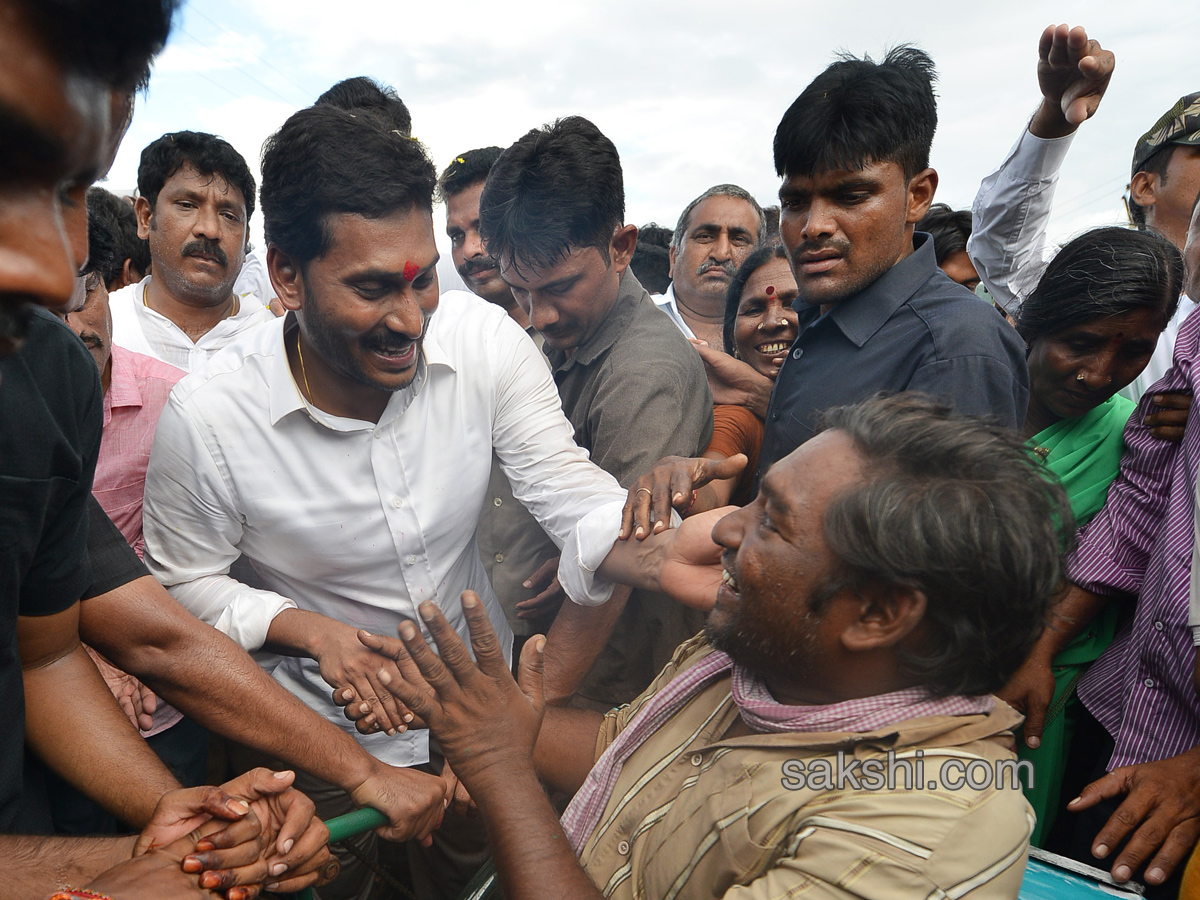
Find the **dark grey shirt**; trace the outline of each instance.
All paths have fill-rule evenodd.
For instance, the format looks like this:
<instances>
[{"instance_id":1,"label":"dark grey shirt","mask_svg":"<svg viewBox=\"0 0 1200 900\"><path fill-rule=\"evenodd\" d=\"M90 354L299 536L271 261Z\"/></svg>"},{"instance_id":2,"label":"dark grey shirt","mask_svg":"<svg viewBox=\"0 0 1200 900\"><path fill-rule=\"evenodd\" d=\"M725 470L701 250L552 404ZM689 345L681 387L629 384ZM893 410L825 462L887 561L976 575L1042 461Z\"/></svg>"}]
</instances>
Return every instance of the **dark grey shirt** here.
<instances>
[{"instance_id":1,"label":"dark grey shirt","mask_svg":"<svg viewBox=\"0 0 1200 900\"><path fill-rule=\"evenodd\" d=\"M913 252L861 292L841 302L822 317L819 307L799 299L793 304L799 315L799 334L777 378L769 405L758 473L760 481L767 468L813 436L823 410L864 400L877 392L921 391L951 402L958 413L992 416L1014 430L1024 423L1029 387L1024 344L1013 327L989 304L947 277L936 265L932 240L928 234L916 233Z\"/></svg>"},{"instance_id":2,"label":"dark grey shirt","mask_svg":"<svg viewBox=\"0 0 1200 900\"><path fill-rule=\"evenodd\" d=\"M592 459L627 488L665 455L698 456L707 446L712 434L712 398L701 358L672 321L656 307L634 275L628 269L622 277L617 302L598 330L569 357L561 351L548 352L564 411L575 430L575 441L590 452ZM598 660L583 682L578 694L594 708L601 709L631 700L648 686L681 642L697 633L704 617L659 594L634 591Z\"/></svg>"}]
</instances>

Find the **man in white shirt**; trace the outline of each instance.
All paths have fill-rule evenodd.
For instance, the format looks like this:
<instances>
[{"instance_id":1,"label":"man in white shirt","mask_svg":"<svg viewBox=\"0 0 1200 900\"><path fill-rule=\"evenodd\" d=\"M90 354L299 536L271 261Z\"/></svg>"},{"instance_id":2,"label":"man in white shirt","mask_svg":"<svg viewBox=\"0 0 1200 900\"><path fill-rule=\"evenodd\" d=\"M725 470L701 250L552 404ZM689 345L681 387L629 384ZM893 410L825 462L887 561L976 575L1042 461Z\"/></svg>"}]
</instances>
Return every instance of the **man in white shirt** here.
<instances>
[{"instance_id":1,"label":"man in white shirt","mask_svg":"<svg viewBox=\"0 0 1200 900\"><path fill-rule=\"evenodd\" d=\"M682 212L672 237L669 252L671 284L664 295L654 297L656 305L669 316L687 338L704 340L712 349L723 350L723 327L726 291L738 267L761 241L766 231L764 213L757 201L743 188L730 184L721 184L710 188L689 203Z\"/></svg>"},{"instance_id":2,"label":"man in white shirt","mask_svg":"<svg viewBox=\"0 0 1200 900\"><path fill-rule=\"evenodd\" d=\"M296 113L266 145L262 195L271 279L289 315L255 329L178 386L161 417L147 477L144 525L147 561L155 574L187 608L250 650L272 650L273 676L315 710L354 733L329 691L377 705L375 715L386 731L358 737L370 753L391 764L419 766L431 760L426 731L410 731L376 676L390 661L360 644L359 630L393 635L402 621L419 622L415 605L432 598L466 636L458 598L467 588L478 592L506 648L512 636L487 581L474 537L495 450L518 498L564 551L560 577L574 601L605 602L613 586L592 584L594 567L578 560L604 558L616 535L625 493L575 445L547 366L529 337L498 307L464 292L438 296L432 214L434 170L417 143L341 110L316 106ZM256 590L228 577L229 565L241 553L251 561L265 588ZM577 529L581 517L599 511L599 528Z\"/></svg>"},{"instance_id":3,"label":"man in white shirt","mask_svg":"<svg viewBox=\"0 0 1200 900\"><path fill-rule=\"evenodd\" d=\"M1043 100L1030 123L998 169L984 179L973 205L973 227L967 250L990 294L1007 313L1014 316L1024 297L1036 286L1046 265L1059 249L1048 243L1046 233L1060 170L1079 125L1095 113L1112 76L1114 55L1089 38L1082 27L1049 26L1042 35L1037 72ZM1127 205L1133 225L1158 231L1183 250L1191 211L1200 187L1200 94L1183 97L1136 143ZM1145 371L1121 392L1135 401L1171 367L1174 342L1180 326L1197 305L1184 294Z\"/></svg>"},{"instance_id":4,"label":"man in white shirt","mask_svg":"<svg viewBox=\"0 0 1200 900\"><path fill-rule=\"evenodd\" d=\"M111 295L115 344L155 358L188 372L194 371L214 353L251 328L273 318L264 301L252 294L236 295L233 287L243 267L249 221L255 206L255 182L243 158L231 145L216 136L186 131L166 134L144 149L139 166L136 208L139 236L149 240L153 274Z\"/></svg>"}]
</instances>

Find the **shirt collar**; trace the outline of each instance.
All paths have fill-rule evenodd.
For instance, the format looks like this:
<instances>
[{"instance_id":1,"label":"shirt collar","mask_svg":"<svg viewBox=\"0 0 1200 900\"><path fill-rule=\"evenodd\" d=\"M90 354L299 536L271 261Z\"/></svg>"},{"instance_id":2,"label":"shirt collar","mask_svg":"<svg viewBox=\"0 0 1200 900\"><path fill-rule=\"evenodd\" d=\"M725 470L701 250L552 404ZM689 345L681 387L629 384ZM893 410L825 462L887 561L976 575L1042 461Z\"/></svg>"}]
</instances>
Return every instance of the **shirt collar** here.
<instances>
[{"instance_id":1,"label":"shirt collar","mask_svg":"<svg viewBox=\"0 0 1200 900\"><path fill-rule=\"evenodd\" d=\"M109 387L105 397L106 406L110 408L129 407L142 407L144 402L136 376L135 362L130 351L114 344L111 348L111 363Z\"/></svg>"},{"instance_id":2,"label":"shirt collar","mask_svg":"<svg viewBox=\"0 0 1200 900\"><path fill-rule=\"evenodd\" d=\"M880 329L901 306L908 302L936 271L936 259L931 235L916 231L913 238L914 249L911 254L893 266L871 284L856 294L836 304L828 315L850 341L860 348ZM820 315L818 308L798 299L794 306L804 319L812 320Z\"/></svg>"},{"instance_id":3,"label":"shirt collar","mask_svg":"<svg viewBox=\"0 0 1200 900\"><path fill-rule=\"evenodd\" d=\"M286 343L299 327L294 312L289 312L284 318L269 370L269 414L272 427L291 412L306 410L325 425L332 418L308 404L299 387L288 363ZM378 425L384 425L403 409L412 398L401 400L398 395L419 393L427 380L429 368L445 367L455 372L454 362L436 340L431 319L422 343L421 369L412 383L392 397Z\"/></svg>"},{"instance_id":4,"label":"shirt collar","mask_svg":"<svg viewBox=\"0 0 1200 900\"><path fill-rule=\"evenodd\" d=\"M305 410L307 406L290 368L286 348L287 340L299 326L294 313L289 311L278 328L278 335L268 371L268 387L269 418L272 426L277 425L279 421L287 415L298 410Z\"/></svg>"},{"instance_id":5,"label":"shirt collar","mask_svg":"<svg viewBox=\"0 0 1200 900\"><path fill-rule=\"evenodd\" d=\"M556 371L565 371L576 365L589 365L614 345L634 316L637 304L649 295L628 267L620 279L618 295L613 307L595 332L568 357L564 351L555 350L548 354Z\"/></svg>"}]
</instances>

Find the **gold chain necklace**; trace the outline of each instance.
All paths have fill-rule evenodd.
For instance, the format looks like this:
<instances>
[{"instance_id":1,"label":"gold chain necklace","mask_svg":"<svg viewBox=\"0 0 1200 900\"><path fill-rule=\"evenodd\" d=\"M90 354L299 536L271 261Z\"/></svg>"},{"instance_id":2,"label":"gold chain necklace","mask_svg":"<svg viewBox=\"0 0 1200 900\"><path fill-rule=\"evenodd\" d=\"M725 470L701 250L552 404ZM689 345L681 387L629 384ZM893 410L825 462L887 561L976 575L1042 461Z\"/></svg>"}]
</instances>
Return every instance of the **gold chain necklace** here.
<instances>
[{"instance_id":1,"label":"gold chain necklace","mask_svg":"<svg viewBox=\"0 0 1200 900\"><path fill-rule=\"evenodd\" d=\"M310 403L315 403L311 389L308 382L305 364L303 356L301 338L299 330L297 328L297 350L306 397Z\"/></svg>"}]
</instances>

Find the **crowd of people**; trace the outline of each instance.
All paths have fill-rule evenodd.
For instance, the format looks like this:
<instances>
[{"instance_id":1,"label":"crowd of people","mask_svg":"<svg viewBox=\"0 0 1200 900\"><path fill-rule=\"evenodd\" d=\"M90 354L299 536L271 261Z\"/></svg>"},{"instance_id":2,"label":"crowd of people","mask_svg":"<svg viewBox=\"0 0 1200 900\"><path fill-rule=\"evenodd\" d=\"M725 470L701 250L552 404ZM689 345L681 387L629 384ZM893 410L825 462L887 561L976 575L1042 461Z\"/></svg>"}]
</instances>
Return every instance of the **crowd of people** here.
<instances>
[{"instance_id":1,"label":"crowd of people","mask_svg":"<svg viewBox=\"0 0 1200 900\"><path fill-rule=\"evenodd\" d=\"M293 114L264 145L260 178L225 139L193 130L168 133L143 148L134 198L100 188L177 11L175 0L0 0L0 841L9 869L0 897L125 900L316 890L322 899L455 898L490 857L505 897L1017 897L1031 846L1062 854L1169 898L1200 888L1200 633L1196 500L1200 421L1191 414L1200 332L1200 94L1185 95L1133 144L1128 227L1094 228L1057 247L1046 238L1055 186L1074 134L1099 108L1116 60L1080 27L1050 26L1039 39L1037 112L966 211L937 204L935 63L915 46L831 62L783 113L773 136L778 208L729 183L702 189L670 229L627 224L620 153L590 120L572 115L535 128L511 146L463 150L438 173L398 92L364 75L345 79ZM366 806L387 822L331 847L324 821ZM439 291L435 234L442 218L466 291ZM266 249L249 251L249 222L260 213Z\"/></svg>"}]
</instances>

